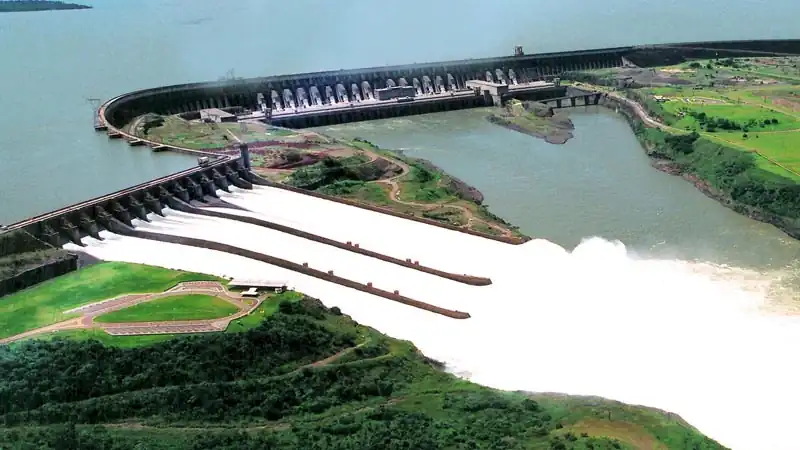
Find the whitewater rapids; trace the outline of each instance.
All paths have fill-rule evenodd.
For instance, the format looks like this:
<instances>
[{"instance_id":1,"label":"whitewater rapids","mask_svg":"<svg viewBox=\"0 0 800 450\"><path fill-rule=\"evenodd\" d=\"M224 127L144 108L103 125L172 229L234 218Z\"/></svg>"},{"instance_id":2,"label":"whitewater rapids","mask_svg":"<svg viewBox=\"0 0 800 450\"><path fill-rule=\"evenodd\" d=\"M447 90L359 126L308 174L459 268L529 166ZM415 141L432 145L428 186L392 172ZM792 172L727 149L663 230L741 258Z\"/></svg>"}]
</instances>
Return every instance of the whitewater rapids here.
<instances>
[{"instance_id":1,"label":"whitewater rapids","mask_svg":"<svg viewBox=\"0 0 800 450\"><path fill-rule=\"evenodd\" d=\"M273 188L257 187L251 191L219 192L222 199L251 211L224 209L228 213L255 216L342 241L352 241L364 248L455 273L492 277L493 286L472 287L249 224L167 210L165 217L151 215L152 223L135 221L138 229L215 240L301 263L364 283L372 281L375 286L446 308L469 312L472 319L454 320L246 258L214 251L102 233L103 241L85 238L86 249L69 244L65 248L84 251L101 259L142 263L231 277L287 280L294 289L320 299L328 306L338 306L357 321L394 337L410 340L428 356L446 363L450 370L483 385L502 389L600 396L628 403L649 406L677 413L702 432L734 450L796 450L800 444L795 428L800 415L800 365L794 351L800 340L800 319L763 312L770 280L742 270L681 261L640 260L630 257L622 244L591 237L571 252L542 239L514 246Z\"/></svg>"}]
</instances>

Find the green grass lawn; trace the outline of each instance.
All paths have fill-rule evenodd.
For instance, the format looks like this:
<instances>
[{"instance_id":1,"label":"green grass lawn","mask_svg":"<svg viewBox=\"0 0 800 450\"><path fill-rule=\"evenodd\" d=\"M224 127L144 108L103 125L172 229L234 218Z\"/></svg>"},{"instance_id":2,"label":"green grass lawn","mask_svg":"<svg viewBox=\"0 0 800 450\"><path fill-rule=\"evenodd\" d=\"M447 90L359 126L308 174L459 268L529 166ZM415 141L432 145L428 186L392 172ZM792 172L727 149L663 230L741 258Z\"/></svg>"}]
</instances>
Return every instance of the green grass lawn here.
<instances>
[{"instance_id":1,"label":"green grass lawn","mask_svg":"<svg viewBox=\"0 0 800 450\"><path fill-rule=\"evenodd\" d=\"M0 339L71 318L77 315L65 315L64 311L86 304L110 298L127 293L162 292L183 281L213 280L225 281L210 275L178 271L144 265L116 262L108 262L95 265L67 274L18 292L4 298L0 302Z\"/></svg>"},{"instance_id":2,"label":"green grass lawn","mask_svg":"<svg viewBox=\"0 0 800 450\"><path fill-rule=\"evenodd\" d=\"M95 318L95 322L106 323L163 321L190 320L199 320L214 319L228 316L237 312L238 308L224 299L210 295L194 294L185 294L165 297L137 304L131 307L104 314Z\"/></svg>"},{"instance_id":3,"label":"green grass lawn","mask_svg":"<svg viewBox=\"0 0 800 450\"><path fill-rule=\"evenodd\" d=\"M207 149L220 148L234 144L236 140L231 133L244 142L254 142L293 136L297 135L293 131L281 128L268 128L254 124L248 124L248 131L242 131L238 123L226 123L208 124L187 121L175 116L166 116L162 126L151 128L145 137L152 140L182 147L197 149Z\"/></svg>"}]
</instances>

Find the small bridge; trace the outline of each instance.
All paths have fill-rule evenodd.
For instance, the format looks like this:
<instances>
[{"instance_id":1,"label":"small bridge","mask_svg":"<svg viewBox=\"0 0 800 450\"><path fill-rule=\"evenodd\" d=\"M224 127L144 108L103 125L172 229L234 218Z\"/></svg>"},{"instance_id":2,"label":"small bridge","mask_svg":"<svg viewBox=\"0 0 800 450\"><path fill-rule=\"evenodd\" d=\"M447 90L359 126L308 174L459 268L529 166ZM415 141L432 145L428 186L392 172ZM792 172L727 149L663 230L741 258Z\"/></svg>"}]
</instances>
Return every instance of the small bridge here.
<instances>
[{"instance_id":1,"label":"small bridge","mask_svg":"<svg viewBox=\"0 0 800 450\"><path fill-rule=\"evenodd\" d=\"M557 108L597 105L604 94L600 92L593 92L589 93L574 94L562 97L539 100L539 102Z\"/></svg>"}]
</instances>

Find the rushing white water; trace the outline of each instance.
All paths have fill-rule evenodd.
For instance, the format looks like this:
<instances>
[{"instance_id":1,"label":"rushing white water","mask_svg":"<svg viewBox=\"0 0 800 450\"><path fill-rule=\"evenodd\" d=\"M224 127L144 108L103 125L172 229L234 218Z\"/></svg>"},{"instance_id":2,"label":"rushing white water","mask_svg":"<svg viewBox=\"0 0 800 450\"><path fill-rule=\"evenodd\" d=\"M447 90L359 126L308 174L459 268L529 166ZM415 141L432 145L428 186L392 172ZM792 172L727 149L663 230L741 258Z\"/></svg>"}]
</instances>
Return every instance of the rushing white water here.
<instances>
[{"instance_id":1,"label":"rushing white water","mask_svg":"<svg viewBox=\"0 0 800 450\"><path fill-rule=\"evenodd\" d=\"M391 336L413 341L426 355L446 363L450 369L484 385L508 390L547 391L599 396L663 409L679 414L705 434L736 450L786 450L800 448L794 428L799 417L795 408L800 402L800 366L792 351L800 340L800 319L776 316L763 312L771 279L735 268L675 261L634 259L627 254L624 245L591 237L571 252L541 239L513 246L281 190L260 188L222 195L228 202L248 208L251 212L224 209L230 213L260 217L401 258L410 258L446 271L491 277L494 283L486 287L467 286L341 250L239 222L168 211L166 219L155 216L151 223L136 222L141 229L215 240L309 265L388 290L398 289L409 297L472 314L469 320L450 319L245 258L214 251L101 233L105 240L85 239L86 252L103 259L129 261L227 276L291 280L292 286Z\"/></svg>"}]
</instances>

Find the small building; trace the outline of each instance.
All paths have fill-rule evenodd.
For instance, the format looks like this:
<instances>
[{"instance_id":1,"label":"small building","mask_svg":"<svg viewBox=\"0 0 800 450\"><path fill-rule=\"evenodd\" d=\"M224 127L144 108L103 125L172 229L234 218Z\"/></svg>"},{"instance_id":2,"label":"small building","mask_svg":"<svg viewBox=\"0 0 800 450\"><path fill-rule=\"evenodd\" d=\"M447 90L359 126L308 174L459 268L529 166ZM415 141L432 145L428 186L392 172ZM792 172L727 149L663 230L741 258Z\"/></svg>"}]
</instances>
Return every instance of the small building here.
<instances>
[{"instance_id":1,"label":"small building","mask_svg":"<svg viewBox=\"0 0 800 450\"><path fill-rule=\"evenodd\" d=\"M260 294L259 293L256 287L250 287L249 289L243 292L242 291L242 296L245 297L256 297Z\"/></svg>"},{"instance_id":2,"label":"small building","mask_svg":"<svg viewBox=\"0 0 800 450\"><path fill-rule=\"evenodd\" d=\"M258 295L257 290L265 290L279 293L287 290L287 281L277 280L240 279L233 279L228 284L229 287L247 289L242 295L247 296L253 291L253 296Z\"/></svg>"},{"instance_id":3,"label":"small building","mask_svg":"<svg viewBox=\"0 0 800 450\"><path fill-rule=\"evenodd\" d=\"M200 115L200 119L204 122L236 122L237 119L235 115L217 108L212 108L208 109L204 109L199 111Z\"/></svg>"},{"instance_id":4,"label":"small building","mask_svg":"<svg viewBox=\"0 0 800 450\"><path fill-rule=\"evenodd\" d=\"M654 95L654 98L656 102L660 102L661 103L665 102L669 100L669 98L664 96L658 95Z\"/></svg>"},{"instance_id":5,"label":"small building","mask_svg":"<svg viewBox=\"0 0 800 450\"><path fill-rule=\"evenodd\" d=\"M412 97L412 98L416 95L416 91L413 86L394 86L375 90L376 99L381 101L407 97Z\"/></svg>"}]
</instances>

